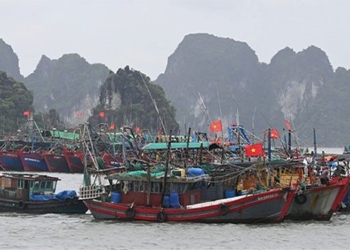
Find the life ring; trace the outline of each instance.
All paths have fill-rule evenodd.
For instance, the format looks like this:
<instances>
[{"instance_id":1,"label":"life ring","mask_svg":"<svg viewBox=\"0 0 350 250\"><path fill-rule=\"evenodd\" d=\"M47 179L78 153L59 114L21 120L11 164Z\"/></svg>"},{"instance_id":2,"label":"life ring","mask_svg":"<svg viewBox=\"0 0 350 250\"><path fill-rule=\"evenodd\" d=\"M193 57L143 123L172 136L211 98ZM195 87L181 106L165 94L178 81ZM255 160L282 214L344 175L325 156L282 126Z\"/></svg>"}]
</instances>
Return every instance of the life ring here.
<instances>
[{"instance_id":1,"label":"life ring","mask_svg":"<svg viewBox=\"0 0 350 250\"><path fill-rule=\"evenodd\" d=\"M228 214L229 212L229 207L224 204L222 204L219 209L219 211L220 215L224 216Z\"/></svg>"},{"instance_id":2,"label":"life ring","mask_svg":"<svg viewBox=\"0 0 350 250\"><path fill-rule=\"evenodd\" d=\"M73 204L77 205L79 202L79 198L75 196L75 197L72 198L72 200Z\"/></svg>"},{"instance_id":3,"label":"life ring","mask_svg":"<svg viewBox=\"0 0 350 250\"><path fill-rule=\"evenodd\" d=\"M307 199L306 195L302 194L297 194L294 199L294 200L297 204L302 205L306 203Z\"/></svg>"},{"instance_id":4,"label":"life ring","mask_svg":"<svg viewBox=\"0 0 350 250\"><path fill-rule=\"evenodd\" d=\"M126 218L131 219L135 216L136 212L134 207L129 207L125 212L125 214Z\"/></svg>"},{"instance_id":5,"label":"life ring","mask_svg":"<svg viewBox=\"0 0 350 250\"><path fill-rule=\"evenodd\" d=\"M66 206L67 205L71 205L72 203L72 199L70 198L66 198L65 201Z\"/></svg>"},{"instance_id":6,"label":"life ring","mask_svg":"<svg viewBox=\"0 0 350 250\"><path fill-rule=\"evenodd\" d=\"M157 216L157 220L158 222L162 222L166 221L168 217L166 213L162 211L158 213Z\"/></svg>"},{"instance_id":7,"label":"life ring","mask_svg":"<svg viewBox=\"0 0 350 250\"><path fill-rule=\"evenodd\" d=\"M18 202L18 208L22 210L23 209L26 207L26 203L25 202L21 200L21 201Z\"/></svg>"}]
</instances>

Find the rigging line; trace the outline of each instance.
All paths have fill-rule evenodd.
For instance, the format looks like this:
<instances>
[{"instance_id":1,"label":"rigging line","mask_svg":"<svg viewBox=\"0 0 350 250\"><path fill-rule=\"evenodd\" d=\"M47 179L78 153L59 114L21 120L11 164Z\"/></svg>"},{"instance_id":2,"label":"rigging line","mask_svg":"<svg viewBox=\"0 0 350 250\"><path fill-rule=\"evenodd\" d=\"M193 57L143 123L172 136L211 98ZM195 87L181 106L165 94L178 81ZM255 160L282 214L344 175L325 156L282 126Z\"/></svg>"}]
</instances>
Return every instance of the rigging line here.
<instances>
[{"instance_id":1,"label":"rigging line","mask_svg":"<svg viewBox=\"0 0 350 250\"><path fill-rule=\"evenodd\" d=\"M280 141L284 150L287 154L289 157L290 155L288 151L285 144L281 138L279 138ZM266 118L261 111L260 109L260 113L270 128L272 128L271 124L269 122Z\"/></svg>"},{"instance_id":2,"label":"rigging line","mask_svg":"<svg viewBox=\"0 0 350 250\"><path fill-rule=\"evenodd\" d=\"M222 115L221 99L219 95L218 84L215 84L217 93L219 108L220 114L220 118L221 120L223 116Z\"/></svg>"},{"instance_id":3,"label":"rigging line","mask_svg":"<svg viewBox=\"0 0 350 250\"><path fill-rule=\"evenodd\" d=\"M254 135L255 131L254 132L255 128L255 118L257 107L258 106L255 106L252 118L252 132L253 138L251 139L253 139L252 143L254 144L254 137L255 133Z\"/></svg>"},{"instance_id":4,"label":"rigging line","mask_svg":"<svg viewBox=\"0 0 350 250\"><path fill-rule=\"evenodd\" d=\"M298 139L299 139L295 130L293 130L293 134L294 136L295 142L298 148L299 144ZM289 112L289 114L291 118L291 113L292 113L288 107L286 105L285 109L286 107L288 114ZM294 124L293 119L290 119L291 122L294 129L295 129L295 128ZM282 95L284 99L284 100L286 104L286 97L283 95ZM285 118L286 120L286 117Z\"/></svg>"},{"instance_id":5,"label":"rigging line","mask_svg":"<svg viewBox=\"0 0 350 250\"><path fill-rule=\"evenodd\" d=\"M142 80L150 97L155 108L161 123L163 130L164 134L166 134L166 130L167 131L165 127L164 123L160 115L160 113L155 100L152 96L150 91L141 73L139 72L138 72L141 77Z\"/></svg>"},{"instance_id":6,"label":"rigging line","mask_svg":"<svg viewBox=\"0 0 350 250\"><path fill-rule=\"evenodd\" d=\"M202 105L203 105L205 112L208 117L210 122L212 122L212 120L208 110L200 93L201 92L197 92Z\"/></svg>"}]
</instances>

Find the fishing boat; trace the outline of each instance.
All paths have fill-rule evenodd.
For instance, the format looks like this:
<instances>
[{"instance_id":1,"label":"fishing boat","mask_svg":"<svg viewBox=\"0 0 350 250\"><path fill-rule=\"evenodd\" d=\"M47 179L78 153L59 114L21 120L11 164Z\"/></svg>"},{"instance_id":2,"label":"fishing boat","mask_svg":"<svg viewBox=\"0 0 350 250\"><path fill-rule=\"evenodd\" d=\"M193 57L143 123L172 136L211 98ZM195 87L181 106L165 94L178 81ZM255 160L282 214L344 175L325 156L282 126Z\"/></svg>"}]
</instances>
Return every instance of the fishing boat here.
<instances>
[{"instance_id":1,"label":"fishing boat","mask_svg":"<svg viewBox=\"0 0 350 250\"><path fill-rule=\"evenodd\" d=\"M64 155L62 154L64 153L57 153L53 151L51 151L44 153L43 156L47 165L49 172L53 172L70 173L70 170L68 164Z\"/></svg>"},{"instance_id":2,"label":"fishing boat","mask_svg":"<svg viewBox=\"0 0 350 250\"><path fill-rule=\"evenodd\" d=\"M84 169L83 161L84 157L84 153L82 151L78 150L69 150L65 147L63 147L63 154L66 161L68 165L69 169L71 173L83 173Z\"/></svg>"},{"instance_id":3,"label":"fishing boat","mask_svg":"<svg viewBox=\"0 0 350 250\"><path fill-rule=\"evenodd\" d=\"M169 221L179 222L248 223L281 222L288 210L294 196L295 191L288 188L284 189L270 189L258 192L248 193L244 195L236 196L233 188L231 192L221 190L226 193L225 197L219 199L209 200L204 200L203 197L209 197L206 190L210 182L211 178L204 174L198 175L202 170L201 168L191 168L191 176L184 176L184 169L180 170L180 176L167 177L165 182L161 175L165 173L152 175L148 172L141 176L137 176L137 173L130 172L117 174L106 177L109 183L106 187L94 184L80 188L81 199L82 199L91 212L95 219L127 220L160 222Z\"/></svg>"},{"instance_id":4,"label":"fishing boat","mask_svg":"<svg viewBox=\"0 0 350 250\"><path fill-rule=\"evenodd\" d=\"M290 209L286 215L286 219L297 220L329 220L335 211L337 211L348 190L350 182L350 177L332 177L327 184L323 184L320 180L319 176L313 176L313 174L310 170L307 174L304 174L304 166L302 165L297 166L299 167L293 166L289 168L285 167L278 170L279 185L283 186L292 184L296 192Z\"/></svg>"},{"instance_id":5,"label":"fishing boat","mask_svg":"<svg viewBox=\"0 0 350 250\"><path fill-rule=\"evenodd\" d=\"M30 213L36 214L55 213L80 214L86 213L87 208L79 198L74 190L66 190L55 194L57 182L61 179L55 177L51 177L46 175L10 173L4 173L0 175L0 212L7 212Z\"/></svg>"},{"instance_id":6,"label":"fishing boat","mask_svg":"<svg viewBox=\"0 0 350 250\"><path fill-rule=\"evenodd\" d=\"M22 162L17 153L18 152L6 150L0 150L0 169L4 171L22 171L24 170Z\"/></svg>"},{"instance_id":7,"label":"fishing boat","mask_svg":"<svg viewBox=\"0 0 350 250\"><path fill-rule=\"evenodd\" d=\"M21 149L17 150L17 154L21 161L23 166L23 170L25 171L32 172L30 171L39 172L48 172L48 168L45 160L43 156L43 152L39 152L25 151Z\"/></svg>"}]
</instances>

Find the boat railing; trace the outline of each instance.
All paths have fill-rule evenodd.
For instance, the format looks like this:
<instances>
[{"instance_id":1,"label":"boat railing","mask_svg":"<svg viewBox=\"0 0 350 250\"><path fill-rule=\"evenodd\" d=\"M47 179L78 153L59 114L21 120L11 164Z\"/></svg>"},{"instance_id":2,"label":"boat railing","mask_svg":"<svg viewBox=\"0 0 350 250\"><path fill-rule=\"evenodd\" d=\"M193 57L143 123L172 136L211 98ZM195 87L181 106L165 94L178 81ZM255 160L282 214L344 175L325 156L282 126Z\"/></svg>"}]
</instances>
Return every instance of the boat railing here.
<instances>
[{"instance_id":1,"label":"boat railing","mask_svg":"<svg viewBox=\"0 0 350 250\"><path fill-rule=\"evenodd\" d=\"M79 199L82 200L92 199L96 198L101 197L102 194L104 189L102 185L93 185L89 186L86 186L80 187L79 194Z\"/></svg>"}]
</instances>

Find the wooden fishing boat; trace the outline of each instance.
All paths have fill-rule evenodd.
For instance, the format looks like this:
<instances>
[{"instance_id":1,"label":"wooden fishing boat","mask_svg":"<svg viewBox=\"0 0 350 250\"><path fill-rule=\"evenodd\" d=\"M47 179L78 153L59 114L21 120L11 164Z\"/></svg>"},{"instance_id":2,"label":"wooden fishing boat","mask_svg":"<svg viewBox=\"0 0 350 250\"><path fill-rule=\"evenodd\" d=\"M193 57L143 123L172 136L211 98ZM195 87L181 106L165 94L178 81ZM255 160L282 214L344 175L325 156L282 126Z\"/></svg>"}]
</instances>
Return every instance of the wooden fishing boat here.
<instances>
[{"instance_id":1,"label":"wooden fishing boat","mask_svg":"<svg viewBox=\"0 0 350 250\"><path fill-rule=\"evenodd\" d=\"M63 154L68 165L69 169L71 173L83 173L84 169L83 161L84 157L84 153L83 152L78 150L72 151L69 150L65 147L63 147Z\"/></svg>"},{"instance_id":2,"label":"wooden fishing boat","mask_svg":"<svg viewBox=\"0 0 350 250\"><path fill-rule=\"evenodd\" d=\"M6 171L22 171L24 170L23 165L17 153L17 152L5 150L0 150L0 169Z\"/></svg>"},{"instance_id":3,"label":"wooden fishing boat","mask_svg":"<svg viewBox=\"0 0 350 250\"><path fill-rule=\"evenodd\" d=\"M256 223L281 222L288 211L296 190L288 188L280 189L245 190L244 194L236 196L235 186L237 181L233 175L227 175L219 180L204 174L203 168L188 168L186 169L176 169L165 179L165 172L135 171L115 174L107 176L108 185L97 185L93 183L80 188L80 196L93 215L95 219L126 220L161 222L167 221L180 222L231 223Z\"/></svg>"},{"instance_id":4,"label":"wooden fishing boat","mask_svg":"<svg viewBox=\"0 0 350 250\"><path fill-rule=\"evenodd\" d=\"M38 152L24 151L21 149L19 150L17 150L18 157L19 157L21 161L23 166L23 170L26 171L31 172L29 171L40 172L48 172L48 168L45 160L43 156L43 152Z\"/></svg>"},{"instance_id":5,"label":"wooden fishing boat","mask_svg":"<svg viewBox=\"0 0 350 250\"><path fill-rule=\"evenodd\" d=\"M69 190L63 191L56 194L55 195L56 185L59 178L43 175L29 174L25 174L3 173L0 177L0 212L7 212L30 213L36 214L53 213L82 214L86 213L87 208L84 204L78 197L75 191Z\"/></svg>"},{"instance_id":6,"label":"wooden fishing boat","mask_svg":"<svg viewBox=\"0 0 350 250\"><path fill-rule=\"evenodd\" d=\"M70 170L68 164L64 155L62 154L58 154L54 152L47 152L43 154L43 156L46 162L49 172L53 172L70 173Z\"/></svg>"},{"instance_id":7,"label":"wooden fishing boat","mask_svg":"<svg viewBox=\"0 0 350 250\"><path fill-rule=\"evenodd\" d=\"M297 220L329 220L333 214L338 209L348 190L350 182L350 177L331 177L329 183L325 184L321 184L319 177L313 177L310 170L308 177L305 177L304 172L304 166L299 164L298 168L294 166L290 168L279 169L279 183L281 186L293 184L296 191L291 207L286 216L286 219Z\"/></svg>"}]
</instances>

